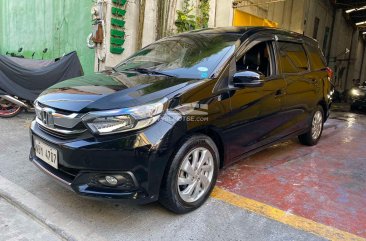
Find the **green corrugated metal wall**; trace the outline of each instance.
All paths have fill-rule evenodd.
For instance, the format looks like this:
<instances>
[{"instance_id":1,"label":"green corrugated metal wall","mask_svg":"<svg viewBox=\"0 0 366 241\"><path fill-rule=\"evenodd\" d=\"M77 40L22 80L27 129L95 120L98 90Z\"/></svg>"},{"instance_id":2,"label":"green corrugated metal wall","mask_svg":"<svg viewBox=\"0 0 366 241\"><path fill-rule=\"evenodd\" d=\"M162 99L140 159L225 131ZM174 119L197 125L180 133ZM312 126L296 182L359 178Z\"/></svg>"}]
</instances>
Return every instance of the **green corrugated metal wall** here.
<instances>
[{"instance_id":1,"label":"green corrugated metal wall","mask_svg":"<svg viewBox=\"0 0 366 241\"><path fill-rule=\"evenodd\" d=\"M35 58L41 58L43 49L48 47L48 52L45 56L45 59L55 58L71 51L76 50L83 66L85 74L93 72L94 66L94 51L86 47L86 39L91 30L91 18L90 13L93 2L92 0L0 0L0 53L4 55L7 51L16 52L22 46L25 57L30 58L33 52L36 52Z\"/></svg>"}]
</instances>

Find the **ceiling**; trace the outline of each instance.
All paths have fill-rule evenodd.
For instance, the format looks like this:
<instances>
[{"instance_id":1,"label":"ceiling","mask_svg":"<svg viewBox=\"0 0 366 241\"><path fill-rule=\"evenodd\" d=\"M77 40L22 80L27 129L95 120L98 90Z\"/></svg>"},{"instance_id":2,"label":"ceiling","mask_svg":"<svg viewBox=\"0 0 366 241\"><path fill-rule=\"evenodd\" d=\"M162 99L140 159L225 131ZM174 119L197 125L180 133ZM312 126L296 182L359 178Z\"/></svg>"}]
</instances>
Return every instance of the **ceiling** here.
<instances>
[{"instance_id":1,"label":"ceiling","mask_svg":"<svg viewBox=\"0 0 366 241\"><path fill-rule=\"evenodd\" d=\"M357 7L364 6L366 3L366 1L364 0L334 0L334 2L338 5L342 5L346 7L352 8L353 7Z\"/></svg>"},{"instance_id":2,"label":"ceiling","mask_svg":"<svg viewBox=\"0 0 366 241\"><path fill-rule=\"evenodd\" d=\"M358 8L366 6L366 0L333 0L333 2L336 6L336 7L344 9L344 11L351 9ZM357 23L366 21L366 9L364 10L355 11L348 13L351 21L356 24ZM366 23L361 25L358 27L362 30L366 30Z\"/></svg>"}]
</instances>

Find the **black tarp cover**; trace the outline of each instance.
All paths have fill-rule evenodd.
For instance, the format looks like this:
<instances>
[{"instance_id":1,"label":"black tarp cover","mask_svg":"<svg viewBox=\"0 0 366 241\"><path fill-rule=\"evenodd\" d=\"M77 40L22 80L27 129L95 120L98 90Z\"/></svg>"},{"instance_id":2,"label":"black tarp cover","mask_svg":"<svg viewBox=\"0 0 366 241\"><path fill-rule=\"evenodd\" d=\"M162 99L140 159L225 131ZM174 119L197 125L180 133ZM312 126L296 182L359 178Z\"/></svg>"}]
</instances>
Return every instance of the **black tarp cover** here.
<instances>
[{"instance_id":1,"label":"black tarp cover","mask_svg":"<svg viewBox=\"0 0 366 241\"><path fill-rule=\"evenodd\" d=\"M4 93L16 96L22 99L33 101L37 98L42 91L55 84L64 80L76 77L83 75L83 70L76 52L71 52L57 61L53 60L46 61L27 59L14 58L0 55L0 94L4 94Z\"/></svg>"}]
</instances>

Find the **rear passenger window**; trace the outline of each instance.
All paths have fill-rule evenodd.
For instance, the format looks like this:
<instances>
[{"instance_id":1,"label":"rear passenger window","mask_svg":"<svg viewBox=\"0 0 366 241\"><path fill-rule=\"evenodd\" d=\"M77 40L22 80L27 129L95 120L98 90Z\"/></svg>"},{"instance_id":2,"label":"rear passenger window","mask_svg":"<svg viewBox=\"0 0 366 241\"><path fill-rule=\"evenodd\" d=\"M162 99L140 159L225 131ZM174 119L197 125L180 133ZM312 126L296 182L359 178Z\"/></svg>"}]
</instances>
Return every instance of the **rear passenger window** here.
<instances>
[{"instance_id":1,"label":"rear passenger window","mask_svg":"<svg viewBox=\"0 0 366 241\"><path fill-rule=\"evenodd\" d=\"M310 63L312 70L318 70L322 69L326 67L325 60L322 53L320 49L314 46L306 45L306 47L308 51L310 62Z\"/></svg>"},{"instance_id":2,"label":"rear passenger window","mask_svg":"<svg viewBox=\"0 0 366 241\"><path fill-rule=\"evenodd\" d=\"M293 43L289 42L280 42L278 43L279 47L279 54L282 73L297 73L302 72L308 70L308 61L307 56L303 47L302 44Z\"/></svg>"}]
</instances>

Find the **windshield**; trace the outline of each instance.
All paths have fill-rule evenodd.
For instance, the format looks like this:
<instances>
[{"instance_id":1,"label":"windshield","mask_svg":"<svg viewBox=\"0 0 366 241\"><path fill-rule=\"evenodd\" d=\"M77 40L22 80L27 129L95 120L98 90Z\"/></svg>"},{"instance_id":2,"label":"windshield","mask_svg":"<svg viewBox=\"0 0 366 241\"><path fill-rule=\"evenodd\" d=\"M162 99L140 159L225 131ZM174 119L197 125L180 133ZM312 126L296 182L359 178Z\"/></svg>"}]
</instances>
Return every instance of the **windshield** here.
<instances>
[{"instance_id":1,"label":"windshield","mask_svg":"<svg viewBox=\"0 0 366 241\"><path fill-rule=\"evenodd\" d=\"M116 71L138 71L142 69L147 69L150 71L156 71L152 74L162 73L160 74L171 75L180 78L186 78L201 79L210 78L216 68L223 58L227 57L229 52L234 52L238 39L238 35L232 34L222 35L224 34L206 34L192 33L163 39L148 46L139 51L116 67Z\"/></svg>"}]
</instances>

